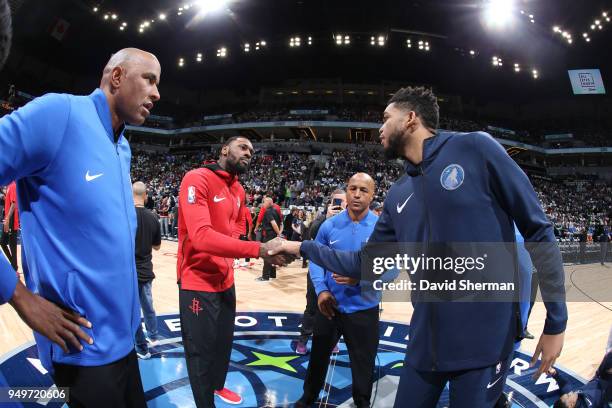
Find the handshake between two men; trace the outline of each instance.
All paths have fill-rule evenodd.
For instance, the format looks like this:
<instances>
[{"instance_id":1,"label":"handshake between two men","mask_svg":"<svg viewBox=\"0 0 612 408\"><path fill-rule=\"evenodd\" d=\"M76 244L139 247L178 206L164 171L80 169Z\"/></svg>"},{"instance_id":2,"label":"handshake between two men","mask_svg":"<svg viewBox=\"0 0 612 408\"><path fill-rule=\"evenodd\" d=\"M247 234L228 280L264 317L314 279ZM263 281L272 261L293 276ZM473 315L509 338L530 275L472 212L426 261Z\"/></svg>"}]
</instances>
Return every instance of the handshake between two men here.
<instances>
[{"instance_id":1,"label":"handshake between two men","mask_svg":"<svg viewBox=\"0 0 612 408\"><path fill-rule=\"evenodd\" d=\"M278 267L285 266L292 262L300 256L301 242L297 241L289 241L278 237L270 241L263 243L260 248L259 256L273 265ZM334 273L331 275L338 284L351 285L356 285L359 280Z\"/></svg>"}]
</instances>

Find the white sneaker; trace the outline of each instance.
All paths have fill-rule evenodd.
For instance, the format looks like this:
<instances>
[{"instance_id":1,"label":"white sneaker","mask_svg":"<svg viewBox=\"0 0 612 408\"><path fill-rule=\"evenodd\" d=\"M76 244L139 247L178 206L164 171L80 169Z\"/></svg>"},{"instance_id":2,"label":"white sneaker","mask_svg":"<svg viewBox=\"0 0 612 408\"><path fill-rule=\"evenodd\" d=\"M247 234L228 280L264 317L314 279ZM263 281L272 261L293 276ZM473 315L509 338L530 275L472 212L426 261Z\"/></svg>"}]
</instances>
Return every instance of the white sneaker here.
<instances>
[{"instance_id":1,"label":"white sneaker","mask_svg":"<svg viewBox=\"0 0 612 408\"><path fill-rule=\"evenodd\" d=\"M151 357L150 351L149 353L148 350L146 354L141 354L143 353L137 352L138 359L139 358L144 360L152 358Z\"/></svg>"}]
</instances>

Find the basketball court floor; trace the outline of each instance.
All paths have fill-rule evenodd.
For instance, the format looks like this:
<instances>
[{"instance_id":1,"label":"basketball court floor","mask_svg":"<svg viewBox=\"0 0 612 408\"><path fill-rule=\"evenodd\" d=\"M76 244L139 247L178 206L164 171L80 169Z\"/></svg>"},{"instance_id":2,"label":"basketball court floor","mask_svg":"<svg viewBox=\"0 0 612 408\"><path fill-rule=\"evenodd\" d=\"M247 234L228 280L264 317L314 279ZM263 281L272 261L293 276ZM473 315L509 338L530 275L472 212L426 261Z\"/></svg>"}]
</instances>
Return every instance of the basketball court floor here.
<instances>
[{"instance_id":1,"label":"basketball court floor","mask_svg":"<svg viewBox=\"0 0 612 408\"><path fill-rule=\"evenodd\" d=\"M278 270L277 279L267 283L256 282L255 278L261 274L262 262L256 259L253 267L236 269L237 313L232 359L226 385L244 397L241 407L288 407L300 396L309 356L301 356L294 353L294 342L299 332L299 321L305 305L306 272L299 261ZM154 270L157 276L153 284L153 297L162 339L152 344L152 359L139 361L146 395L149 407L194 407L184 359L178 315L178 295L175 270L177 243L164 240L160 251L154 253ZM563 352L557 362L560 372L577 386L592 376L603 356L612 320L612 303L606 289L612 288L612 266L590 265L566 266L566 285L573 301L568 303L569 319ZM38 361L31 331L9 305L2 305L0 311L0 386L27 386L52 387L51 378ZM384 302L379 333L380 343L373 388L373 407L392 407L403 362L408 325L412 311L410 303ZM515 355L505 389L515 407L549 407L558 396L558 388L553 379L543 376L536 381L531 378L534 369L527 366L537 341L525 339ZM332 356L320 406L351 406L351 386L350 365L345 345L340 341L338 354ZM533 334L541 333L546 311L541 303L536 303L528 326ZM27 406L62 407L61 403L41 401ZM438 407L448 407L448 396L445 390ZM0 407L16 407L20 404L4 404L0 402ZM217 400L217 407L231 406Z\"/></svg>"}]
</instances>

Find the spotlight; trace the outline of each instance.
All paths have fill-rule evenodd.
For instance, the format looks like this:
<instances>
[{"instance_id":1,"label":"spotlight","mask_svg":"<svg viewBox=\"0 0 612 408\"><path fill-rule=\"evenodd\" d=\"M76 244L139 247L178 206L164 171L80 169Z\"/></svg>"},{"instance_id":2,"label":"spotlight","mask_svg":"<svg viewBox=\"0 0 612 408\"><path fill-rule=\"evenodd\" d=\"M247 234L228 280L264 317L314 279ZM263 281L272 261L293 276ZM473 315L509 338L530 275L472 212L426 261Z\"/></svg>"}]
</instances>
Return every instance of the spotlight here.
<instances>
[{"instance_id":1,"label":"spotlight","mask_svg":"<svg viewBox=\"0 0 612 408\"><path fill-rule=\"evenodd\" d=\"M587 33L583 33L583 37L587 38L586 37L589 35Z\"/></svg>"},{"instance_id":2,"label":"spotlight","mask_svg":"<svg viewBox=\"0 0 612 408\"><path fill-rule=\"evenodd\" d=\"M406 41L406 44L408 48L412 48L411 38L410 40L409 37Z\"/></svg>"},{"instance_id":3,"label":"spotlight","mask_svg":"<svg viewBox=\"0 0 612 408\"><path fill-rule=\"evenodd\" d=\"M98 7L94 7L93 10L93 12L98 12L99 8L98 10Z\"/></svg>"},{"instance_id":4,"label":"spotlight","mask_svg":"<svg viewBox=\"0 0 612 408\"><path fill-rule=\"evenodd\" d=\"M590 42L590 38L586 38L586 42Z\"/></svg>"},{"instance_id":5,"label":"spotlight","mask_svg":"<svg viewBox=\"0 0 612 408\"><path fill-rule=\"evenodd\" d=\"M123 22L122 25L124 27L128 26L127 25L127 22Z\"/></svg>"},{"instance_id":6,"label":"spotlight","mask_svg":"<svg viewBox=\"0 0 612 408\"><path fill-rule=\"evenodd\" d=\"M262 40L261 42L260 40L260 45L264 47L267 45L266 41Z\"/></svg>"},{"instance_id":7,"label":"spotlight","mask_svg":"<svg viewBox=\"0 0 612 408\"><path fill-rule=\"evenodd\" d=\"M206 14L220 11L225 8L226 8L227 4L227 0L199 0L194 3L199 8L202 15L206 15ZM187 6L184 7L187 9Z\"/></svg>"},{"instance_id":8,"label":"spotlight","mask_svg":"<svg viewBox=\"0 0 612 408\"><path fill-rule=\"evenodd\" d=\"M308 38L308 45L312 45L312 38L310 35Z\"/></svg>"},{"instance_id":9,"label":"spotlight","mask_svg":"<svg viewBox=\"0 0 612 408\"><path fill-rule=\"evenodd\" d=\"M144 30L141 26L139 29L140 34L141 32L142 34Z\"/></svg>"},{"instance_id":10,"label":"spotlight","mask_svg":"<svg viewBox=\"0 0 612 408\"><path fill-rule=\"evenodd\" d=\"M485 6L485 19L488 25L495 27L503 27L509 24L512 19L512 15L514 11L514 1L510 0L488 0Z\"/></svg>"},{"instance_id":11,"label":"spotlight","mask_svg":"<svg viewBox=\"0 0 612 408\"><path fill-rule=\"evenodd\" d=\"M554 26L553 29L554 32L560 32L560 28L558 26Z\"/></svg>"},{"instance_id":12,"label":"spotlight","mask_svg":"<svg viewBox=\"0 0 612 408\"><path fill-rule=\"evenodd\" d=\"M520 65L517 63L515 63L514 66L514 71L518 73L519 71L520 73Z\"/></svg>"},{"instance_id":13,"label":"spotlight","mask_svg":"<svg viewBox=\"0 0 612 408\"><path fill-rule=\"evenodd\" d=\"M163 13L159 15L159 19L161 20L165 20L166 18L166 14L163 14Z\"/></svg>"},{"instance_id":14,"label":"spotlight","mask_svg":"<svg viewBox=\"0 0 612 408\"><path fill-rule=\"evenodd\" d=\"M595 29L595 25L591 25L590 27L592 31L593 30Z\"/></svg>"},{"instance_id":15,"label":"spotlight","mask_svg":"<svg viewBox=\"0 0 612 408\"><path fill-rule=\"evenodd\" d=\"M225 58L227 55L227 49L224 47L223 47L217 50L217 57L221 58Z\"/></svg>"},{"instance_id":16,"label":"spotlight","mask_svg":"<svg viewBox=\"0 0 612 408\"><path fill-rule=\"evenodd\" d=\"M120 26L119 29L120 31L124 31L125 27L124 26Z\"/></svg>"},{"instance_id":17,"label":"spotlight","mask_svg":"<svg viewBox=\"0 0 612 408\"><path fill-rule=\"evenodd\" d=\"M108 20L109 19L109 15L107 14L105 15L104 16L104 20Z\"/></svg>"},{"instance_id":18,"label":"spotlight","mask_svg":"<svg viewBox=\"0 0 612 408\"><path fill-rule=\"evenodd\" d=\"M249 43L245 43L244 46L244 52L248 52L246 53L250 52L250 45Z\"/></svg>"},{"instance_id":19,"label":"spotlight","mask_svg":"<svg viewBox=\"0 0 612 408\"><path fill-rule=\"evenodd\" d=\"M475 51L474 50L470 50L469 52L471 56L474 56L475 55Z\"/></svg>"},{"instance_id":20,"label":"spotlight","mask_svg":"<svg viewBox=\"0 0 612 408\"><path fill-rule=\"evenodd\" d=\"M534 79L537 79L539 76L539 74L537 70L535 69L532 70L532 75Z\"/></svg>"},{"instance_id":21,"label":"spotlight","mask_svg":"<svg viewBox=\"0 0 612 408\"><path fill-rule=\"evenodd\" d=\"M117 19L117 15L116 14L112 14L111 17L114 21L115 20Z\"/></svg>"},{"instance_id":22,"label":"spotlight","mask_svg":"<svg viewBox=\"0 0 612 408\"><path fill-rule=\"evenodd\" d=\"M184 58L179 58L178 65L179 67L183 67L184 65Z\"/></svg>"}]
</instances>

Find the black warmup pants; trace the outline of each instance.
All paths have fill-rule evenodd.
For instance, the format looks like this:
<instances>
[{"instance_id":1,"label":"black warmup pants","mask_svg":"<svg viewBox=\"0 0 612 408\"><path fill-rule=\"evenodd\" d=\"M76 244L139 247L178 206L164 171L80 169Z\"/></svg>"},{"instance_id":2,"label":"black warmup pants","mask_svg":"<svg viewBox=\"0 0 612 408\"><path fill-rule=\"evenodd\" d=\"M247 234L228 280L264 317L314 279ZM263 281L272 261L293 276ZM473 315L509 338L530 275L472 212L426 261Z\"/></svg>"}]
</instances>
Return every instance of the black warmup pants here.
<instances>
[{"instance_id":1,"label":"black warmup pants","mask_svg":"<svg viewBox=\"0 0 612 408\"><path fill-rule=\"evenodd\" d=\"M306 307L303 314L301 321L300 334L300 342L306 343L313 332L315 317L318 311L318 298L313 284L309 273L307 273L307 282L306 303Z\"/></svg>"},{"instance_id":2,"label":"black warmup pants","mask_svg":"<svg viewBox=\"0 0 612 408\"><path fill-rule=\"evenodd\" d=\"M135 350L134 350L125 357L115 362L101 366L78 366L62 364L54 364L54 371L53 378L57 387L69 387L69 398L68 407L73 408L147 408Z\"/></svg>"},{"instance_id":3,"label":"black warmup pants","mask_svg":"<svg viewBox=\"0 0 612 408\"><path fill-rule=\"evenodd\" d=\"M263 279L267 280L271 278L276 278L276 268L266 261L264 261L264 264L262 274ZM271 234L264 237L262 238L262 242L267 242L272 240L276 237L272 234Z\"/></svg>"},{"instance_id":4,"label":"black warmup pants","mask_svg":"<svg viewBox=\"0 0 612 408\"><path fill-rule=\"evenodd\" d=\"M223 389L230 361L233 338L236 303L235 287L234 286L223 292L207 292L193 291L180 289L179 294L181 329L188 374L196 406L200 408L214 407L214 391Z\"/></svg>"},{"instance_id":5,"label":"black warmup pants","mask_svg":"<svg viewBox=\"0 0 612 408\"><path fill-rule=\"evenodd\" d=\"M354 402L357 407L369 407L373 382L374 370L379 338L379 306L369 309L348 314L337 312L335 317L329 320L318 311L315 318L311 355L303 388L304 392L302 400L310 404L316 400L323 386L330 361L330 356L341 335L343 335L348 351L351 366L352 382L352 393Z\"/></svg>"}]
</instances>

